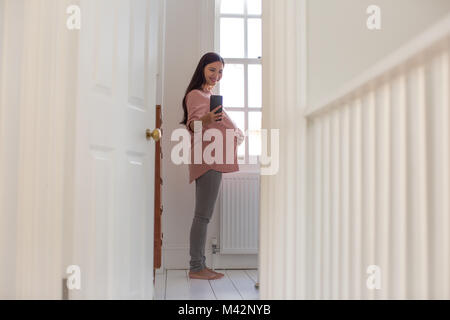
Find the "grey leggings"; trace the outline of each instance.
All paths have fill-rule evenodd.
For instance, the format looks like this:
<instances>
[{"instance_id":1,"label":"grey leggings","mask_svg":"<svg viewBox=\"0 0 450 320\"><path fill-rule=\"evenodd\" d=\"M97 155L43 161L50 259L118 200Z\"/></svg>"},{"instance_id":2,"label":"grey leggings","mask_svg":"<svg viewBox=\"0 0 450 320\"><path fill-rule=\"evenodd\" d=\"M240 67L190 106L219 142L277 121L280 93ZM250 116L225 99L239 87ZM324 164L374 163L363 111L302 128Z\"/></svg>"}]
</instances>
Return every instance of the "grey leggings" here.
<instances>
[{"instance_id":1,"label":"grey leggings","mask_svg":"<svg viewBox=\"0 0 450 320\"><path fill-rule=\"evenodd\" d=\"M190 254L191 258L190 263L190 270L193 272L198 272L206 267L205 246L206 243L207 227L211 219L222 179L222 172L211 170L196 179L196 196L195 213L190 233Z\"/></svg>"}]
</instances>

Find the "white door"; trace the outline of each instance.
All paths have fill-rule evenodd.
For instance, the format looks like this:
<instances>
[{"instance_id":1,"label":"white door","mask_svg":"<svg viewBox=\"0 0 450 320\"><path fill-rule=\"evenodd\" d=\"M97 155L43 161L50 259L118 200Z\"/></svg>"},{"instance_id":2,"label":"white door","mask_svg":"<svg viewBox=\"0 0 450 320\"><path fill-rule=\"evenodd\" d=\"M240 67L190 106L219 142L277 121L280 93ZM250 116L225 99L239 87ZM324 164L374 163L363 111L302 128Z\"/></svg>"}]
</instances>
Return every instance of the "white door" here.
<instances>
[{"instance_id":1,"label":"white door","mask_svg":"<svg viewBox=\"0 0 450 320\"><path fill-rule=\"evenodd\" d=\"M153 295L154 172L155 142L146 140L145 129L155 129L156 88L158 41L158 0L81 0L81 29L79 35L79 84L76 133L76 162L75 207L73 249L73 264L81 267L81 290L70 291L70 299L151 299Z\"/></svg>"}]
</instances>

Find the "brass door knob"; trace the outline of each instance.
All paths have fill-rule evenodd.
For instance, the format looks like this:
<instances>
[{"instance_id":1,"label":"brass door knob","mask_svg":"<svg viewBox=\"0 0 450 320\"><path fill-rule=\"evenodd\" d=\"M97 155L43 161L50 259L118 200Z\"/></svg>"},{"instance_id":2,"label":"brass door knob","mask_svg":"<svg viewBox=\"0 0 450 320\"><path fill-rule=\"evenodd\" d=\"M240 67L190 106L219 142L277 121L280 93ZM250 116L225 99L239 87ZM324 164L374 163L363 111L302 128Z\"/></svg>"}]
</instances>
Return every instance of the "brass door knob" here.
<instances>
[{"instance_id":1,"label":"brass door knob","mask_svg":"<svg viewBox=\"0 0 450 320\"><path fill-rule=\"evenodd\" d=\"M156 142L157 142L161 139L162 135L161 131L160 129L156 129L152 131L149 129L147 129L146 132L146 136L147 140L151 140L152 139Z\"/></svg>"}]
</instances>

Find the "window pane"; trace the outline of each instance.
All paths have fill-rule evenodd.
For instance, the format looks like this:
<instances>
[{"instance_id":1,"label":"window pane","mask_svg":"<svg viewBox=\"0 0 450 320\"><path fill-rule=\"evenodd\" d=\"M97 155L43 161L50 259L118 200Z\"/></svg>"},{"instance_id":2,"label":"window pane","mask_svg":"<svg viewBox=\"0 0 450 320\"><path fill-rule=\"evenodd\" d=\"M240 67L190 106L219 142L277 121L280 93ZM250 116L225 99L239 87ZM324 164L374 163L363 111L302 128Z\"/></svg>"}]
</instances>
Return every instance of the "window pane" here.
<instances>
[{"instance_id":1,"label":"window pane","mask_svg":"<svg viewBox=\"0 0 450 320\"><path fill-rule=\"evenodd\" d=\"M238 128L241 129L244 134L245 132L245 116L244 112L238 112L232 111L234 112L228 112L227 110L227 113L230 117L235 123ZM245 139L244 141L238 148L238 156L245 156L245 146L246 144Z\"/></svg>"},{"instance_id":2,"label":"window pane","mask_svg":"<svg viewBox=\"0 0 450 320\"><path fill-rule=\"evenodd\" d=\"M259 15L262 14L262 0L247 0L248 14L255 14Z\"/></svg>"},{"instance_id":3,"label":"window pane","mask_svg":"<svg viewBox=\"0 0 450 320\"><path fill-rule=\"evenodd\" d=\"M227 58L244 58L244 19L238 18L221 18L220 35L220 53L222 57Z\"/></svg>"},{"instance_id":4,"label":"window pane","mask_svg":"<svg viewBox=\"0 0 450 320\"><path fill-rule=\"evenodd\" d=\"M244 0L222 0L221 3L221 13L224 14L243 14L244 12Z\"/></svg>"},{"instance_id":5,"label":"window pane","mask_svg":"<svg viewBox=\"0 0 450 320\"><path fill-rule=\"evenodd\" d=\"M262 106L262 65L248 65L248 80L249 108L261 108Z\"/></svg>"},{"instance_id":6,"label":"window pane","mask_svg":"<svg viewBox=\"0 0 450 320\"><path fill-rule=\"evenodd\" d=\"M225 108L229 108L244 107L244 65L240 64L226 64L224 70L223 77L221 81L220 88L220 94L224 96L223 101Z\"/></svg>"},{"instance_id":7,"label":"window pane","mask_svg":"<svg viewBox=\"0 0 450 320\"><path fill-rule=\"evenodd\" d=\"M248 19L248 57L251 58L257 58L262 56L262 34L261 19Z\"/></svg>"},{"instance_id":8,"label":"window pane","mask_svg":"<svg viewBox=\"0 0 450 320\"><path fill-rule=\"evenodd\" d=\"M249 112L249 155L252 156L261 155L261 135L262 117L262 113L260 112Z\"/></svg>"}]
</instances>

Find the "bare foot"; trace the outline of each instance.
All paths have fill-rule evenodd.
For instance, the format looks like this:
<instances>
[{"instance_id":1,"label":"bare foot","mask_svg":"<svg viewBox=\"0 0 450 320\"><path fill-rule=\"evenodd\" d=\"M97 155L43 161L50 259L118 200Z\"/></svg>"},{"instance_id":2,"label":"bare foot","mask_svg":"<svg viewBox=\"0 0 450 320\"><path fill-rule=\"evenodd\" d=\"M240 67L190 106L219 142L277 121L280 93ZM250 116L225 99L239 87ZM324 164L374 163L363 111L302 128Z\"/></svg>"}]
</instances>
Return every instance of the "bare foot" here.
<instances>
[{"instance_id":1,"label":"bare foot","mask_svg":"<svg viewBox=\"0 0 450 320\"><path fill-rule=\"evenodd\" d=\"M224 274L222 273L217 272L207 267L206 268L210 273L214 273L218 275L219 277L218 279L222 278L223 276L224 278Z\"/></svg>"},{"instance_id":2,"label":"bare foot","mask_svg":"<svg viewBox=\"0 0 450 320\"><path fill-rule=\"evenodd\" d=\"M220 277L218 274L208 271L207 268L204 269L198 272L194 272L190 271L189 274L189 278L192 279L210 280L214 280L220 278Z\"/></svg>"}]
</instances>

